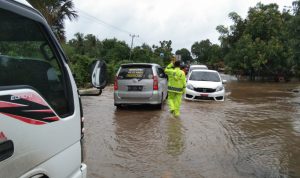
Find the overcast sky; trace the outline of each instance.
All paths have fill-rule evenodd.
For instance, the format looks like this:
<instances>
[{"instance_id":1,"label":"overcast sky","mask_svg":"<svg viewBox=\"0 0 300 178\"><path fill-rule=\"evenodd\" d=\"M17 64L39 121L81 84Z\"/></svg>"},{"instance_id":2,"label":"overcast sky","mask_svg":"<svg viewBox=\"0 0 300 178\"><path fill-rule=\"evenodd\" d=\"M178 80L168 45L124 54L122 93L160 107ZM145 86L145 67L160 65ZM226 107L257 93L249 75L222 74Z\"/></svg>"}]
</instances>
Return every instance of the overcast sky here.
<instances>
[{"instance_id":1,"label":"overcast sky","mask_svg":"<svg viewBox=\"0 0 300 178\"><path fill-rule=\"evenodd\" d=\"M134 46L146 43L152 46L153 44L158 45L161 40L172 40L173 53L178 49L185 48L189 50L194 42L209 39L213 43L219 43L218 39L219 35L215 28L220 24L228 26L233 24L227 15L231 12L236 12L244 18L246 17L249 7L253 7L259 2L266 4L273 3L277 3L282 11L284 6L291 6L293 0L203 0L73 0L75 7L79 14L78 20L70 22L66 21L66 32L68 40L72 38L77 31L86 34L94 34L101 40L108 38L114 38L124 41L130 45L131 41L129 34L135 34L140 36L134 39Z\"/></svg>"}]
</instances>

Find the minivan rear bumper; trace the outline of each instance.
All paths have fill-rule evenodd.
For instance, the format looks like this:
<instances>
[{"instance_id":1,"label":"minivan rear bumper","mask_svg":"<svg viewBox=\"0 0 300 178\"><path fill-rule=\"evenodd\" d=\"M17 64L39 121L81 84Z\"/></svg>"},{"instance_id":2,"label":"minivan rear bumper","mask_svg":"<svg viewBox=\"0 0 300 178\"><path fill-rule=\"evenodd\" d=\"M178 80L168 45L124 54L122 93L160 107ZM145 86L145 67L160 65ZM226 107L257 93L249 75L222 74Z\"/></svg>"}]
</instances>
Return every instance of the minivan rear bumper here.
<instances>
[{"instance_id":1,"label":"minivan rear bumper","mask_svg":"<svg viewBox=\"0 0 300 178\"><path fill-rule=\"evenodd\" d=\"M153 91L153 93L151 97L121 97L118 95L118 91L114 91L114 103L115 105L120 104L128 104L132 105L139 104L160 104L161 102L162 95L161 93L157 91Z\"/></svg>"}]
</instances>

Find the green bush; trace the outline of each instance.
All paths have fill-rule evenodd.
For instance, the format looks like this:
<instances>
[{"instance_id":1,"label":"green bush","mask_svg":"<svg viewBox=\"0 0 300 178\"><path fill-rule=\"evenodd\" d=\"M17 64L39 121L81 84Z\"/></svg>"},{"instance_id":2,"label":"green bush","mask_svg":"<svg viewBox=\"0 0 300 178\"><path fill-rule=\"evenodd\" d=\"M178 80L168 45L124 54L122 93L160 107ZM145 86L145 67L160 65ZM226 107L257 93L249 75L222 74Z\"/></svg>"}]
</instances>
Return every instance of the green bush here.
<instances>
[{"instance_id":1,"label":"green bush","mask_svg":"<svg viewBox=\"0 0 300 178\"><path fill-rule=\"evenodd\" d=\"M71 69L74 75L75 79L76 82L79 87L86 87L87 84L90 83L90 65L92 62L94 60L84 55L75 55L71 57L70 62Z\"/></svg>"}]
</instances>

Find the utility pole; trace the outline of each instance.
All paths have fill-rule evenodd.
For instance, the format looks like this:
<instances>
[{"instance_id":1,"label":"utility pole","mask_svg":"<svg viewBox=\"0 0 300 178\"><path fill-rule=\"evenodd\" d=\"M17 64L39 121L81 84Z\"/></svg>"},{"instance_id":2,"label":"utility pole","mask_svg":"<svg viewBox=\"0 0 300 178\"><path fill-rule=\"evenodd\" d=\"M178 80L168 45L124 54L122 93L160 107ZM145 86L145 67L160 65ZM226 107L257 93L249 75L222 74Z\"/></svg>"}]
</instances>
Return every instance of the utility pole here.
<instances>
[{"instance_id":1,"label":"utility pole","mask_svg":"<svg viewBox=\"0 0 300 178\"><path fill-rule=\"evenodd\" d=\"M139 37L139 35L132 34L134 35L130 34L131 39L132 38L131 42L130 55L129 60L131 60L132 50L133 45L133 41L135 37Z\"/></svg>"}]
</instances>

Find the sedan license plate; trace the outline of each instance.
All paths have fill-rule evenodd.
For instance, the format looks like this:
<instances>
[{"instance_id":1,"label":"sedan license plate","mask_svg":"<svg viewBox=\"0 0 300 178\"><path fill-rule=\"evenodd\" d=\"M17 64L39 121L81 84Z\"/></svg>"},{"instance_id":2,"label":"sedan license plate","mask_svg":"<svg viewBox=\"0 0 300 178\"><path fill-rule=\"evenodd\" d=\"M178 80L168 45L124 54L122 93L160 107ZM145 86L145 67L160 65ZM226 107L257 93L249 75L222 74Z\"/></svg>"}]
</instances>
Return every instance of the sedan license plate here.
<instances>
[{"instance_id":1,"label":"sedan license plate","mask_svg":"<svg viewBox=\"0 0 300 178\"><path fill-rule=\"evenodd\" d=\"M208 94L201 94L201 96L206 97L208 97Z\"/></svg>"},{"instance_id":2,"label":"sedan license plate","mask_svg":"<svg viewBox=\"0 0 300 178\"><path fill-rule=\"evenodd\" d=\"M143 86L128 86L128 91L142 91L143 90Z\"/></svg>"}]
</instances>

